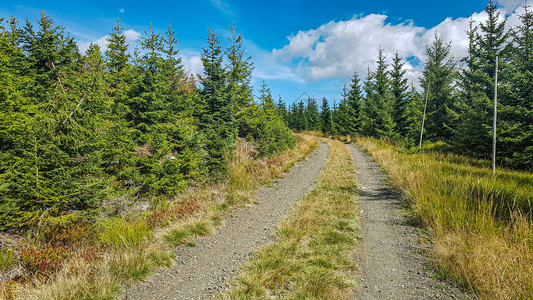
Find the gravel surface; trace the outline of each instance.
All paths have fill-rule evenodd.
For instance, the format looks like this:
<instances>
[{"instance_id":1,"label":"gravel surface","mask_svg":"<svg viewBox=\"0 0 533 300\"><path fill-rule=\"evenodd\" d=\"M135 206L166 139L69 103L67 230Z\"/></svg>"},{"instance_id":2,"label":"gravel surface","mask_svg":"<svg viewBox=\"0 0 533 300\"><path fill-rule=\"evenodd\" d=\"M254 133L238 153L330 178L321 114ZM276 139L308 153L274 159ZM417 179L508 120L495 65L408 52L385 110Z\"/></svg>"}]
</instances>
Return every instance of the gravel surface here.
<instances>
[{"instance_id":1,"label":"gravel surface","mask_svg":"<svg viewBox=\"0 0 533 300\"><path fill-rule=\"evenodd\" d=\"M176 256L175 263L171 268L161 270L142 283L133 286L126 289L122 299L212 299L216 293L227 288L227 283L234 275L239 266L255 251L264 245L275 240L273 235L276 224L286 216L290 208L302 198L313 186L329 155L329 145L320 142L318 150L308 156L307 160L298 162L284 178L280 179L271 186L259 189L255 194L254 199L258 204L250 208L243 208L235 209L227 219L225 226L219 228L213 235L195 240L196 247L179 246L175 251Z\"/></svg>"},{"instance_id":2,"label":"gravel surface","mask_svg":"<svg viewBox=\"0 0 533 300\"><path fill-rule=\"evenodd\" d=\"M419 242L421 236L417 232L417 228L408 224L407 218L400 213L401 206L397 192L387 184L379 166L362 149L355 145L349 145L356 167L359 190L358 202L361 211L360 216L361 235L363 239L353 255L359 266L360 274L357 280L359 287L353 292L352 299L460 299L468 298L462 292L451 283L429 277L434 273L427 263L424 255L419 254L429 248Z\"/></svg>"}]
</instances>

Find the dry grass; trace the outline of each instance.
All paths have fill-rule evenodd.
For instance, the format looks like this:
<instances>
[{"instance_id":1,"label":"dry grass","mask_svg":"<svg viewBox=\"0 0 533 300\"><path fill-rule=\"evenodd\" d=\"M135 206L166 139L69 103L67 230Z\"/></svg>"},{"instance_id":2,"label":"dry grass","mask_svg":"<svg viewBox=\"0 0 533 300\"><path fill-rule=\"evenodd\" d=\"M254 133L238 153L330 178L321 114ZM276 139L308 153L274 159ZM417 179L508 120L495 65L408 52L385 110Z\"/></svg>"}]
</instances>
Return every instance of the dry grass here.
<instances>
[{"instance_id":1,"label":"dry grass","mask_svg":"<svg viewBox=\"0 0 533 300\"><path fill-rule=\"evenodd\" d=\"M445 156L438 154L402 154L392 146L380 141L360 138L357 142L371 153L378 163L387 169L393 182L404 191L411 204L416 217L427 227L434 240L433 256L436 266L476 293L481 299L533 299L533 224L531 216L531 205L533 201L533 174L528 173L499 170L497 175L493 176L490 169L484 167L478 162L455 156Z\"/></svg>"},{"instance_id":2,"label":"dry grass","mask_svg":"<svg viewBox=\"0 0 533 300\"><path fill-rule=\"evenodd\" d=\"M232 282L231 290L219 297L226 299L266 299L274 297L297 299L344 299L348 288L352 285L352 280L345 272L355 267L349 257L349 252L355 246L357 238L355 191L356 183L353 164L348 148L338 141L328 140L331 146L330 156L313 190L293 209L291 213L278 227L276 234L278 241L261 249L257 254L242 267L237 279Z\"/></svg>"},{"instance_id":3,"label":"dry grass","mask_svg":"<svg viewBox=\"0 0 533 300\"><path fill-rule=\"evenodd\" d=\"M159 203L157 210L126 219L118 218L105 221L98 225L98 241L100 249L98 257L89 260L82 255L74 256L63 262L60 269L48 277L32 278L28 284L23 285L14 283L4 287L0 286L0 299L114 299L120 295L120 286L125 283L132 283L146 278L154 269L164 266L168 267L172 264L171 247L197 237L211 233L218 224L226 211L234 206L248 204L252 191L259 186L285 174L296 162L304 158L317 147L317 138L296 133L298 144L295 149L289 150L279 157L268 159L254 159L246 144L238 144L235 159L230 163L227 180L214 185L188 189L184 194L169 202Z\"/></svg>"}]
</instances>

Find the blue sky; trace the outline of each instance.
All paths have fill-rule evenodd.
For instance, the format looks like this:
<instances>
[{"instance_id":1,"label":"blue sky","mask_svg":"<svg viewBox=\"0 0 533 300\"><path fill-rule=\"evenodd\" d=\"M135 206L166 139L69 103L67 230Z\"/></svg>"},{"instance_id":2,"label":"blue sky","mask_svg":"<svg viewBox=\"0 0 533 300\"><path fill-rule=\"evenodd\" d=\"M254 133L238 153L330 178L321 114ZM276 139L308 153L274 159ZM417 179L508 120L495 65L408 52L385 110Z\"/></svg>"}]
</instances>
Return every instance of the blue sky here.
<instances>
[{"instance_id":1,"label":"blue sky","mask_svg":"<svg viewBox=\"0 0 533 300\"><path fill-rule=\"evenodd\" d=\"M416 86L423 66L424 48L435 32L447 40L452 40L452 54L458 58L465 54L466 38L464 33L470 17L482 22L484 16L482 12L487 0L414 1L353 1L338 0L322 1L244 1L240 0L154 1L64 1L0 0L0 16L5 17L13 15L20 19L28 18L33 21L42 10L46 10L56 23L65 25L68 31L75 36L81 48L86 48L89 42L97 42L105 47L105 38L119 17L126 30L130 45L135 45L138 38L152 24L155 31L163 32L170 23L176 32L185 66L196 72L202 72L199 56L204 45L208 28L214 28L223 41L230 25L235 24L237 31L244 33L246 50L256 65L253 83L258 86L261 80L265 80L275 96L281 95L286 102L291 103L303 92L318 98L325 96L330 100L338 100L343 85L348 82L355 69L363 79L368 67L372 68L377 48L381 45L390 57L396 50L409 61L405 66L410 80ZM510 25L517 23L517 8L524 0L499 0L503 14L510 18Z\"/></svg>"}]
</instances>

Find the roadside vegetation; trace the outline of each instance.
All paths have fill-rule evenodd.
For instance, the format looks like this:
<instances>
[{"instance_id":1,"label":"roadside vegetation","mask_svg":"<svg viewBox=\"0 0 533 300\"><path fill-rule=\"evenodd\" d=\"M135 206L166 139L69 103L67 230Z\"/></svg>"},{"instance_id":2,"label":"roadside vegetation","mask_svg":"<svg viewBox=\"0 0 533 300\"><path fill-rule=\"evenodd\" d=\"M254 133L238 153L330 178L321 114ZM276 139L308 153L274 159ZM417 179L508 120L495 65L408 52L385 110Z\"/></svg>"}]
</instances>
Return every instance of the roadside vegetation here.
<instances>
[{"instance_id":1,"label":"roadside vegetation","mask_svg":"<svg viewBox=\"0 0 533 300\"><path fill-rule=\"evenodd\" d=\"M170 25L165 32L145 31L134 50L127 42L125 30L118 19L108 36L105 51L93 42L83 53L65 27L57 24L44 10L35 21L0 17L0 189L0 296L5 298L40 299L109 299L117 295L120 285L144 278L156 267L170 265L171 257L166 245L175 245L211 232L225 210L247 202L251 191L259 185L281 175L316 146L316 140L303 136L295 137L275 108L270 90L264 81L256 97L251 84L253 61L244 54L243 36L230 26L227 38L221 39L210 30L201 55L203 74L192 74L183 67L179 53L177 35Z\"/></svg>"},{"instance_id":2,"label":"roadside vegetation","mask_svg":"<svg viewBox=\"0 0 533 300\"><path fill-rule=\"evenodd\" d=\"M355 202L356 183L354 167L349 149L339 141L327 140L330 145L330 154L324 169L317 180L317 184L279 225L276 231L277 242L264 247L242 266L237 278L231 281L231 290L219 296L224 299L267 299L280 297L290 299L343 299L353 283L349 272L355 268L354 262L348 256L357 243L358 235L356 200Z\"/></svg>"},{"instance_id":3,"label":"roadside vegetation","mask_svg":"<svg viewBox=\"0 0 533 300\"><path fill-rule=\"evenodd\" d=\"M284 174L298 161L304 158L317 147L316 137L296 134L298 143L296 149L285 151L282 155L267 159L255 159L250 155L251 145L244 142L238 143L234 157L229 165L226 179L216 184L192 188L173 199L160 202L158 207L141 213L127 215L103 220L94 224L70 224L59 234L55 234L45 239L33 238L25 241L17 248L0 252L0 266L2 270L10 268L14 264L19 264L22 276L14 280L3 282L0 288L0 298L15 299L114 299L120 295L121 286L145 279L155 268L171 266L173 255L170 249L177 245L185 244L196 237L210 234L222 221L227 211L236 206L251 204L250 196L254 189ZM19 257L18 262L14 259L14 254Z\"/></svg>"},{"instance_id":4,"label":"roadside vegetation","mask_svg":"<svg viewBox=\"0 0 533 300\"><path fill-rule=\"evenodd\" d=\"M381 140L358 138L356 142L369 152L380 165L386 169L393 183L404 192L405 197L412 210L412 217L426 228L432 239L433 247L430 255L440 276L454 279L466 288L473 291L482 299L533 299L533 173L499 169L493 176L489 162L453 155L446 155L434 151L429 144L421 153L410 153Z\"/></svg>"}]
</instances>

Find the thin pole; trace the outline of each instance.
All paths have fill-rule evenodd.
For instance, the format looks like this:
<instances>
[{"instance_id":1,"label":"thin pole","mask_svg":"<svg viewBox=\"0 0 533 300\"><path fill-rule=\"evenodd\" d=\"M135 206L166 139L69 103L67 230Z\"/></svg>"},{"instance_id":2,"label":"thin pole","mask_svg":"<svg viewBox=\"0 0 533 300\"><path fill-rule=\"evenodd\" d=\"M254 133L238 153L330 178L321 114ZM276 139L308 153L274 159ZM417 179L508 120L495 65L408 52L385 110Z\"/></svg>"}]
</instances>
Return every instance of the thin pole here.
<instances>
[{"instance_id":1,"label":"thin pole","mask_svg":"<svg viewBox=\"0 0 533 300\"><path fill-rule=\"evenodd\" d=\"M496 171L496 157L497 127L497 96L498 74L498 64L499 60L497 55L496 57L495 74L494 95L494 108L493 129L493 139L492 160L492 168L494 174Z\"/></svg>"},{"instance_id":2,"label":"thin pole","mask_svg":"<svg viewBox=\"0 0 533 300\"><path fill-rule=\"evenodd\" d=\"M425 122L425 118L426 114L428 100L429 94L429 90L430 82L428 78L428 80L427 89L425 103L423 116L421 132L419 146L419 148L422 148L423 136Z\"/></svg>"}]
</instances>

